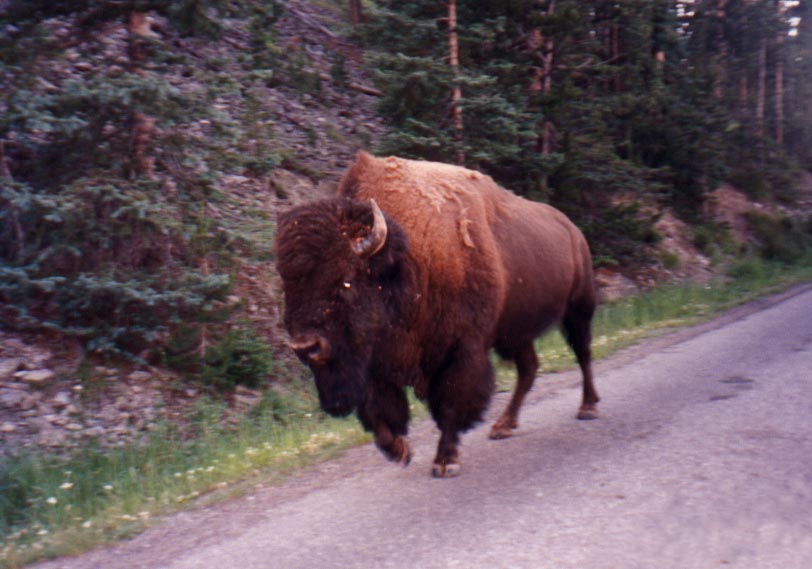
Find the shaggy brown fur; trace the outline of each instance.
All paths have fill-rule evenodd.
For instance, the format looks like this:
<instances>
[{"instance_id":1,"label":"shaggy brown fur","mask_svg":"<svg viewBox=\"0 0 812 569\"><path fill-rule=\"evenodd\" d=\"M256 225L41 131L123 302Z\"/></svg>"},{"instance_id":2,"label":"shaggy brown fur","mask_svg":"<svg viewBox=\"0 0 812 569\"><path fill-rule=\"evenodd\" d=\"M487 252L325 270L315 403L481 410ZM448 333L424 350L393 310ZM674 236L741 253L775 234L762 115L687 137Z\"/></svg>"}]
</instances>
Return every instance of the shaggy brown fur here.
<instances>
[{"instance_id":1,"label":"shaggy brown fur","mask_svg":"<svg viewBox=\"0 0 812 569\"><path fill-rule=\"evenodd\" d=\"M361 152L340 181L337 198L296 208L281 220L277 241L280 271L285 285L287 325L301 358L312 368L324 409L342 415L355 408L363 425L376 435L376 444L393 460L408 462L410 454L407 442L408 407L402 387L412 385L420 398L427 399L431 413L442 433L433 471L436 476L452 476L459 472L457 449L460 434L482 419L493 389L493 372L487 355L490 348L516 363L519 379L510 405L490 431L493 438L507 437L516 428L519 409L539 367L532 341L553 325L560 322L582 368L584 391L579 418L593 418L598 397L592 382L590 359L590 323L596 304L589 249L580 231L561 213L547 205L526 201L497 186L490 177L457 166L393 158L380 159ZM370 231L372 198L385 213L389 233L382 251L367 259L353 253L348 243Z\"/></svg>"}]
</instances>

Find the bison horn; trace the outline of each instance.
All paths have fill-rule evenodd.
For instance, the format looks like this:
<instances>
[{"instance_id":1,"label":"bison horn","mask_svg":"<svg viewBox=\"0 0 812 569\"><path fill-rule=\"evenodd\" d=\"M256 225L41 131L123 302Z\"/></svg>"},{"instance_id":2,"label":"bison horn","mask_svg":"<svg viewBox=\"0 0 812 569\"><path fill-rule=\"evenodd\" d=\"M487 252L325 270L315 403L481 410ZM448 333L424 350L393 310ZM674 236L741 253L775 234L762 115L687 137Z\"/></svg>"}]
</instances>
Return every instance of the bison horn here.
<instances>
[{"instance_id":1,"label":"bison horn","mask_svg":"<svg viewBox=\"0 0 812 569\"><path fill-rule=\"evenodd\" d=\"M373 226L366 237L352 243L352 248L355 253L362 257L369 257L373 256L379 252L385 244L388 232L387 224L382 212L374 199L370 199L370 203L373 216Z\"/></svg>"}]
</instances>

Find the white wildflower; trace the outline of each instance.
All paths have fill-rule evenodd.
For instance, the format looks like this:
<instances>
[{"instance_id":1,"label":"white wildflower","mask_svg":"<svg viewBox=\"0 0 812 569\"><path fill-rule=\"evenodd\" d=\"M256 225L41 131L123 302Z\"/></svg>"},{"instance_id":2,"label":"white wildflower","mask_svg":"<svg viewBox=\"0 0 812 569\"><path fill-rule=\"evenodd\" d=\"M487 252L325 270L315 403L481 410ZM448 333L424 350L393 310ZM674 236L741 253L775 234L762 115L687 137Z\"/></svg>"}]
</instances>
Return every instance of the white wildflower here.
<instances>
[{"instance_id":1,"label":"white wildflower","mask_svg":"<svg viewBox=\"0 0 812 569\"><path fill-rule=\"evenodd\" d=\"M75 483L69 482L64 482L59 488L62 490L68 490L72 488L73 488L74 484Z\"/></svg>"},{"instance_id":2,"label":"white wildflower","mask_svg":"<svg viewBox=\"0 0 812 569\"><path fill-rule=\"evenodd\" d=\"M57 498L53 497L49 497L48 499L47 497L46 503L50 505L56 505L58 502Z\"/></svg>"}]
</instances>

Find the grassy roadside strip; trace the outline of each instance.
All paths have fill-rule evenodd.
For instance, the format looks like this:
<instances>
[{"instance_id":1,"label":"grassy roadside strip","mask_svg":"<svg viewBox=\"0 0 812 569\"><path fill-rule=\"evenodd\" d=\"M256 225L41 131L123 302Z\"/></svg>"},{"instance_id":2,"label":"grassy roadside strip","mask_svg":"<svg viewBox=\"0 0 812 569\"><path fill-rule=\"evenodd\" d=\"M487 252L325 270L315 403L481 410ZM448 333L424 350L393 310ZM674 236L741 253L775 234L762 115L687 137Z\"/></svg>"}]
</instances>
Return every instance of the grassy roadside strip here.
<instances>
[{"instance_id":1,"label":"grassy roadside strip","mask_svg":"<svg viewBox=\"0 0 812 569\"><path fill-rule=\"evenodd\" d=\"M277 395L271 395L237 426L225 426L222 422L223 404L209 400L202 400L193 419L198 435L191 441L167 423L162 424L142 447L101 451L93 447L84 448L68 459L30 455L0 465L0 569L15 568L40 559L79 553L100 544L137 534L155 523L157 518L180 510L199 507L247 492L261 479L264 484L277 482L293 472L334 456L342 450L369 441L354 418L333 419L320 412L312 393L291 393L282 402Z\"/></svg>"},{"instance_id":2,"label":"grassy roadside strip","mask_svg":"<svg viewBox=\"0 0 812 569\"><path fill-rule=\"evenodd\" d=\"M189 442L168 424L163 424L143 447L103 451L90 446L66 460L36 454L0 464L0 568L15 568L38 559L75 553L144 530L160 516L186 508L195 507L245 492L260 479L273 482L300 468L331 457L342 450L369 440L353 417L340 421L321 414L311 391L280 396L272 390L254 412L233 429L222 426L222 407L218 402L202 401L193 419L198 436ZM593 350L598 359L661 330L689 325L708 319L732 307L812 279L812 258L792 267L748 261L733 270L731 281L722 284L665 286L600 308L595 320ZM559 333L540 339L538 347L544 372L573 366L573 358ZM499 390L511 389L514 375L511 367L499 364L497 373ZM422 405L415 405L415 415L423 415Z\"/></svg>"},{"instance_id":3,"label":"grassy roadside strip","mask_svg":"<svg viewBox=\"0 0 812 569\"><path fill-rule=\"evenodd\" d=\"M592 351L595 359L603 358L623 348L661 332L706 321L736 306L744 304L757 298L785 290L796 284L812 281L812 257L790 266L753 259L742 260L731 266L729 280L705 284L682 284L662 286L636 296L600 306L593 322L593 336ZM537 351L542 372L559 371L576 365L574 357L561 334L555 331L537 341ZM497 390L502 391L512 390L516 373L512 366L499 363L497 367Z\"/></svg>"}]
</instances>

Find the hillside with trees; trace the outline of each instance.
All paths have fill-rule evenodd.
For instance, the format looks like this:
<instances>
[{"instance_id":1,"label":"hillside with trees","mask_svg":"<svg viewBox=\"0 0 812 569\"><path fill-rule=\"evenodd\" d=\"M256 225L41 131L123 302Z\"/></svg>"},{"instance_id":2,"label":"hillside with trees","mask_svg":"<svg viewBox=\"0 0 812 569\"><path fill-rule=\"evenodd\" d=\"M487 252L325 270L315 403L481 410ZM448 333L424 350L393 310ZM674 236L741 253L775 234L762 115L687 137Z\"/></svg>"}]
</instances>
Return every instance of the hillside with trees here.
<instances>
[{"instance_id":1,"label":"hillside with trees","mask_svg":"<svg viewBox=\"0 0 812 569\"><path fill-rule=\"evenodd\" d=\"M366 439L354 420L337 421L321 413L305 369L293 358L281 326L282 300L273 247L278 214L291 206L329 195L358 150L454 163L480 170L527 199L548 202L566 212L589 237L603 299L627 298L600 307L593 342L596 358L663 327L686 324L758 294L791 271L808 279L812 256L812 0L415 0L0 0L0 567L16 567L46 556L66 554L143 529L151 518L176 510L208 493L227 495L260 475L272 478ZM551 333L539 347L545 372L572 364L562 339ZM698 279L695 286L658 288L657 284Z\"/></svg>"},{"instance_id":2,"label":"hillside with trees","mask_svg":"<svg viewBox=\"0 0 812 569\"><path fill-rule=\"evenodd\" d=\"M648 244L658 239L650 224L663 208L673 208L689 223L705 225L701 210L705 196L721 182L730 181L752 197L793 202L799 170L812 167L809 149L810 123L810 2L739 0L557 1L499 2L378 2L365 28L372 66L384 95L380 108L390 127L379 145L383 152L460 163L486 171L509 188L530 198L547 201L565 211L587 232L599 264L644 263Z\"/></svg>"},{"instance_id":3,"label":"hillside with trees","mask_svg":"<svg viewBox=\"0 0 812 569\"><path fill-rule=\"evenodd\" d=\"M179 367L206 376L212 349L224 341L234 346L255 345L262 320L274 319L278 304L274 291L266 291L262 281L273 276L270 260L276 209L287 203L333 181L358 148L371 146L379 127L370 96L353 91L360 50L317 22L304 2L301 9L276 2L171 1L9 2L4 5L1 74L4 86L0 127L2 186L0 197L0 309L5 329L45 332L70 340L78 351ZM250 377L237 374L231 383L259 382L254 369Z\"/></svg>"},{"instance_id":4,"label":"hillside with trees","mask_svg":"<svg viewBox=\"0 0 812 569\"><path fill-rule=\"evenodd\" d=\"M597 266L632 277L674 263L655 251L665 237L656 225L666 212L692 228L692 245L715 260L755 253L790 263L809 251L812 229L809 214L794 214L812 159L812 0L634 0L622 1L513 0L509 2L202 0L3 0L0 4L0 329L49 342L67 357L173 369L213 390L259 386L284 372L274 366L287 357L278 323L281 308L272 251L276 214L291 204L329 194L339 174L358 149L461 164L481 170L522 196L551 203L566 212L588 234ZM733 240L729 225L708 215L709 196L725 181L772 213L752 214L747 242Z\"/></svg>"}]
</instances>

